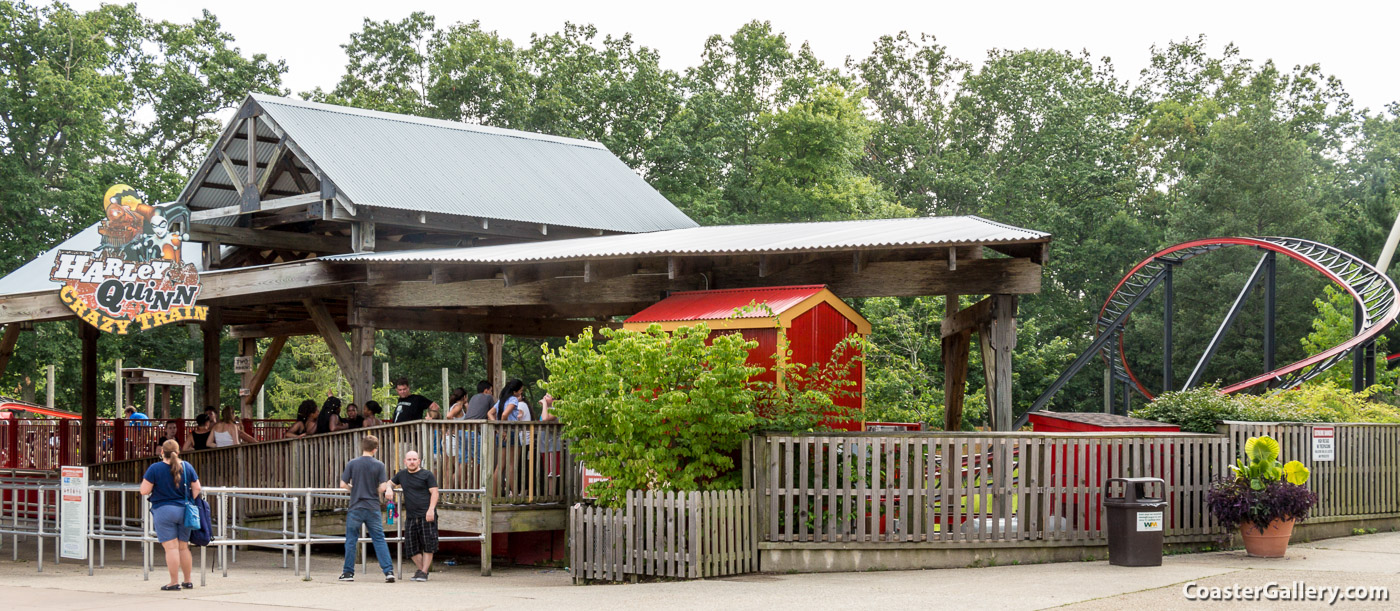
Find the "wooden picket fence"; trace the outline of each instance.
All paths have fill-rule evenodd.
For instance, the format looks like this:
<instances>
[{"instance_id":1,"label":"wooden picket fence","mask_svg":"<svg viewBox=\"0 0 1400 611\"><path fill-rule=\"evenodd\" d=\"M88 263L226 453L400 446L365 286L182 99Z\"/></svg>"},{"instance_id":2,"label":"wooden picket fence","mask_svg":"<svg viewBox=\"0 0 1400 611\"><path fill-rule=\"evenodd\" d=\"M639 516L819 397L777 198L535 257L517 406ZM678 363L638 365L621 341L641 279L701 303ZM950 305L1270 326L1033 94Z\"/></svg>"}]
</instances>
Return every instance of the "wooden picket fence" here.
<instances>
[{"instance_id":1,"label":"wooden picket fence","mask_svg":"<svg viewBox=\"0 0 1400 611\"><path fill-rule=\"evenodd\" d=\"M1222 532L1205 509L1205 494L1210 482L1225 474L1231 451L1226 436L1184 433L1095 433L1075 434L918 432L870 434L774 435L755 437L754 462L763 542L983 542L1028 545L1101 544L1107 537L1103 482L1115 477L1155 477L1165 480L1165 489L1148 492L1168 499L1164 532L1167 542L1203 541Z\"/></svg>"},{"instance_id":2,"label":"wooden picket fence","mask_svg":"<svg viewBox=\"0 0 1400 611\"><path fill-rule=\"evenodd\" d=\"M570 572L576 583L590 580L619 581L644 575L660 577L699 578L733 575L757 571L757 540L753 490L697 491L629 491L623 509L610 509L581 505L574 505L569 512Z\"/></svg>"},{"instance_id":3,"label":"wooden picket fence","mask_svg":"<svg viewBox=\"0 0 1400 611\"><path fill-rule=\"evenodd\" d=\"M1217 429L1229 437L1232 457L1241 457L1247 438L1267 435L1280 441L1282 461L1299 460L1312 472L1308 486L1319 495L1319 503L1310 514L1310 519L1337 519L1400 513L1400 424L1361 424L1225 422ZM1330 427L1334 431L1332 460L1316 460L1313 451L1315 428Z\"/></svg>"}]
</instances>

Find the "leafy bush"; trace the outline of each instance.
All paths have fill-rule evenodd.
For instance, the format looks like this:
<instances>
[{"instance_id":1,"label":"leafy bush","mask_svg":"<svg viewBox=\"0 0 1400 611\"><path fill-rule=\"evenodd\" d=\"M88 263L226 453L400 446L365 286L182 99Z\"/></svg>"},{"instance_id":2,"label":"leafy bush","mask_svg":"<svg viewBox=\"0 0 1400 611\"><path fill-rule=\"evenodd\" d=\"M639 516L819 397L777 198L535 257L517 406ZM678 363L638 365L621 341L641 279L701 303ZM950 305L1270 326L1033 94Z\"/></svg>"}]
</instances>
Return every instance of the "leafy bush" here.
<instances>
[{"instance_id":1,"label":"leafy bush","mask_svg":"<svg viewBox=\"0 0 1400 611\"><path fill-rule=\"evenodd\" d=\"M711 331L704 323L667 332L654 324L645 332L603 329L598 333L609 341L595 345L591 328L555 349L545 349L544 359L551 376L542 386L557 398L552 409L565 424L564 432L576 454L590 467L611 480L593 484L590 489L604 507L620 504L627 490L712 490L736 488L741 481L733 458L759 419L752 411L756 395L748 380L763 369L746 365L748 351L757 345L737 334L719 334L707 343Z\"/></svg>"},{"instance_id":2,"label":"leafy bush","mask_svg":"<svg viewBox=\"0 0 1400 611\"><path fill-rule=\"evenodd\" d=\"M852 368L860 361L865 342L857 335L849 335L835 346L830 359L822 364L801 365L793 362L790 347L783 332L779 329L779 348L773 368L782 384L759 381L750 382L757 395L756 411L762 428L793 433L812 431L822 427L823 422L842 423L851 421L855 415L851 409L836 403L837 399L856 395L851 389L856 383L852 375Z\"/></svg>"},{"instance_id":3,"label":"leafy bush","mask_svg":"<svg viewBox=\"0 0 1400 611\"><path fill-rule=\"evenodd\" d=\"M1356 394L1330 380L1324 380L1295 389L1262 397L1249 395L1221 396L1216 386L1206 386L1190 390L1163 394L1150 404L1131 413L1135 417L1177 424L1185 431L1215 432L1215 423L1226 420L1257 422L1341 422L1400 423L1400 408L1373 401L1372 397L1383 388L1376 386Z\"/></svg>"},{"instance_id":4,"label":"leafy bush","mask_svg":"<svg viewBox=\"0 0 1400 611\"><path fill-rule=\"evenodd\" d=\"M1246 408L1238 398L1219 394L1219 386L1207 385L1189 390L1165 393L1147 405L1131 412L1133 417L1179 425L1183 431L1214 433L1218 422L1226 420L1240 420Z\"/></svg>"}]
</instances>

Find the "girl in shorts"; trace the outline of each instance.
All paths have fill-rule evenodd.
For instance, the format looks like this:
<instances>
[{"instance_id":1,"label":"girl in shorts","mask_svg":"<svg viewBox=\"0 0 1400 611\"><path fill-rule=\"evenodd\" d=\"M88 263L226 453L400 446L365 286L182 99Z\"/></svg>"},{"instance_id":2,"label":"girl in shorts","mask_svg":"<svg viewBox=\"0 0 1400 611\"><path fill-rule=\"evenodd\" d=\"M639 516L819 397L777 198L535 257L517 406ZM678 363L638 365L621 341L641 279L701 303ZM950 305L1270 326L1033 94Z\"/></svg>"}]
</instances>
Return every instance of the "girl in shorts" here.
<instances>
[{"instance_id":1,"label":"girl in shorts","mask_svg":"<svg viewBox=\"0 0 1400 611\"><path fill-rule=\"evenodd\" d=\"M175 591L193 588L192 577L192 556L188 545L191 530L184 525L186 499L195 499L201 494L201 486L194 468L179 458L180 444L171 438L161 446L162 461L154 463L147 468L140 486L140 493L151 502L152 524L158 539L165 551L165 557L171 583L161 587L162 591ZM179 571L183 570L185 582L178 581Z\"/></svg>"}]
</instances>

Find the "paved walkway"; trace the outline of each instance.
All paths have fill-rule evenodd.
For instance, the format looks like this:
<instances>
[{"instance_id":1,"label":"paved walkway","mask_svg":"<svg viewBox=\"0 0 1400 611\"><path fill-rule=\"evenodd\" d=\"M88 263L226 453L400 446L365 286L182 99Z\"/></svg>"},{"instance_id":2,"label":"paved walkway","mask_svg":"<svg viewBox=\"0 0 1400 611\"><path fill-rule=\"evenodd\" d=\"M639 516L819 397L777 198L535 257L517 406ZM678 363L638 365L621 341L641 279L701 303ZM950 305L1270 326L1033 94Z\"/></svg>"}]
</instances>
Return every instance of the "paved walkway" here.
<instances>
[{"instance_id":1,"label":"paved walkway","mask_svg":"<svg viewBox=\"0 0 1400 611\"><path fill-rule=\"evenodd\" d=\"M281 553L244 552L225 578L211 571L207 586L176 594L157 591L166 578L163 565L143 582L134 546L128 563L112 562L117 554L108 550L109 567L87 577L85 563L46 564L42 573L35 572L32 544L21 543L21 560L12 562L8 536L0 550L0 608L49 610L187 608L228 610L285 607L329 609L620 609L787 609L945 608L952 609L1132 609L1195 608L1205 604L1185 599L1182 586L1190 581L1206 587L1257 586L1302 581L1311 586L1385 586L1392 593L1390 602L1290 603L1244 603L1252 608L1400 608L1400 533L1380 533L1291 546L1288 559L1248 559L1241 551L1172 556L1157 568L1113 567L1103 561L941 570L789 575L762 574L712 580L575 587L564 570L500 567L492 578L480 578L476 566L440 567L430 582L384 584L373 569L354 583L338 583L339 559L326 553L314 556L312 581L303 581L281 566Z\"/></svg>"}]
</instances>

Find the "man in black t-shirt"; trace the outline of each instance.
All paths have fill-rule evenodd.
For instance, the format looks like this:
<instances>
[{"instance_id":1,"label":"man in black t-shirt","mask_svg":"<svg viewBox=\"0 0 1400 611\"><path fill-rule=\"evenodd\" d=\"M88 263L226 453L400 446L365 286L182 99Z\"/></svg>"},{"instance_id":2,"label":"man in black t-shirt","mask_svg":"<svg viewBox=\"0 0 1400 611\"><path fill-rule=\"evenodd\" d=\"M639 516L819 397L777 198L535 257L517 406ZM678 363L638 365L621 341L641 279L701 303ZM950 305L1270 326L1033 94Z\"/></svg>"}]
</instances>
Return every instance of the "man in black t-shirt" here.
<instances>
[{"instance_id":1,"label":"man in black t-shirt","mask_svg":"<svg viewBox=\"0 0 1400 611\"><path fill-rule=\"evenodd\" d=\"M427 581L433 555L438 549L438 533L435 509L439 499L439 487L436 478L430 471L420 468L420 457L416 451L408 451L404 460L405 468L394 475L390 480L403 489L402 515L405 550L418 568L411 580L418 582Z\"/></svg>"},{"instance_id":2,"label":"man in black t-shirt","mask_svg":"<svg viewBox=\"0 0 1400 611\"><path fill-rule=\"evenodd\" d=\"M401 377L395 381L395 388L399 401L396 407L393 422L398 423L409 422L423 419L425 414L431 410L440 410L438 404L423 396L411 393L408 379Z\"/></svg>"}]
</instances>

